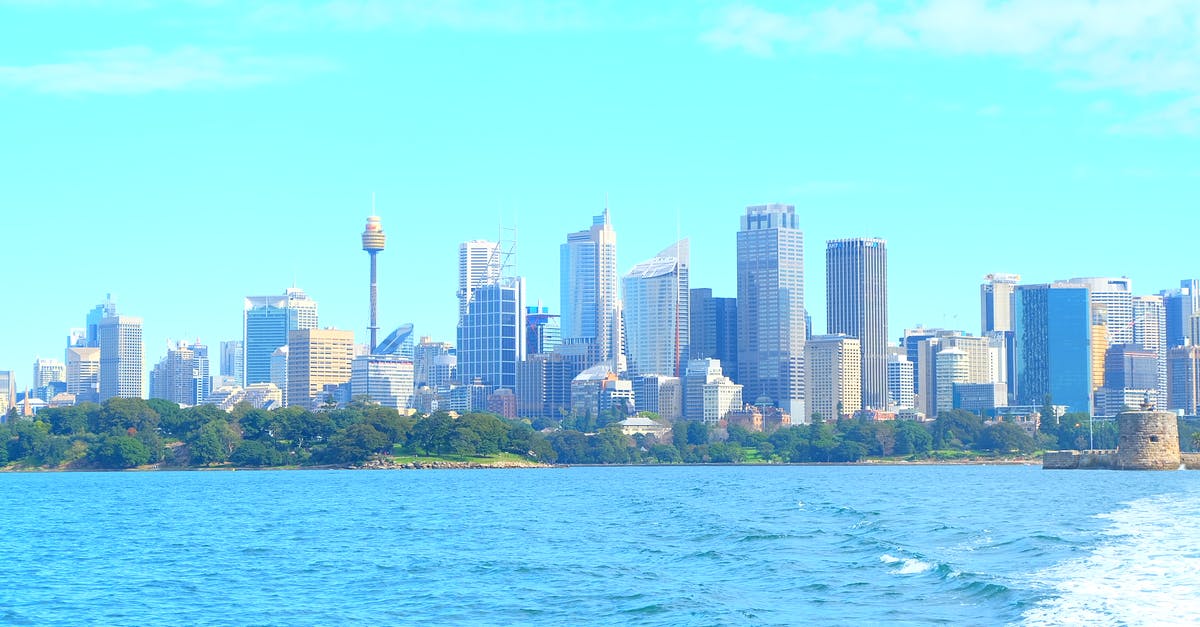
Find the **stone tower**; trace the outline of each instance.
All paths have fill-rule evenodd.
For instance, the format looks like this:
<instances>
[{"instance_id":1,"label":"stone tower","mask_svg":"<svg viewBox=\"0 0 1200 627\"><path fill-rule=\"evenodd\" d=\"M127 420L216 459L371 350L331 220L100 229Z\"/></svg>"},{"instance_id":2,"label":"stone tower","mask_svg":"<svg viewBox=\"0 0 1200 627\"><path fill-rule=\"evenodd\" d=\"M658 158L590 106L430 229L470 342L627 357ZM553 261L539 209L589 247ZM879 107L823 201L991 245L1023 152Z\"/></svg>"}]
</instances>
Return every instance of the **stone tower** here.
<instances>
[{"instance_id":1,"label":"stone tower","mask_svg":"<svg viewBox=\"0 0 1200 627\"><path fill-rule=\"evenodd\" d=\"M1118 416L1119 430L1119 441L1116 469L1145 470L1176 470L1180 468L1181 462L1177 417L1175 413L1154 411L1133 411L1123 413Z\"/></svg>"}]
</instances>

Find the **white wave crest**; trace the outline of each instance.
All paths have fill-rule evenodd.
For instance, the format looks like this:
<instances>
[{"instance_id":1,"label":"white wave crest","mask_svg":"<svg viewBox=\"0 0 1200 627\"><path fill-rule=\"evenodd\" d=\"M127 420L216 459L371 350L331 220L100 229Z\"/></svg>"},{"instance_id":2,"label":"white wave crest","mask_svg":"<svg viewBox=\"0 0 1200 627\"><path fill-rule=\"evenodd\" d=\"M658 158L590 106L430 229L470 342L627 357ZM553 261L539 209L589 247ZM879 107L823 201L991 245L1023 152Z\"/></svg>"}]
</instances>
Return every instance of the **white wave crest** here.
<instances>
[{"instance_id":1,"label":"white wave crest","mask_svg":"<svg viewBox=\"0 0 1200 627\"><path fill-rule=\"evenodd\" d=\"M899 558L888 554L880 555L880 561L889 565L894 565L898 564L900 567L892 571L892 574L908 575L926 572L933 568L933 564L914 558Z\"/></svg>"}]
</instances>

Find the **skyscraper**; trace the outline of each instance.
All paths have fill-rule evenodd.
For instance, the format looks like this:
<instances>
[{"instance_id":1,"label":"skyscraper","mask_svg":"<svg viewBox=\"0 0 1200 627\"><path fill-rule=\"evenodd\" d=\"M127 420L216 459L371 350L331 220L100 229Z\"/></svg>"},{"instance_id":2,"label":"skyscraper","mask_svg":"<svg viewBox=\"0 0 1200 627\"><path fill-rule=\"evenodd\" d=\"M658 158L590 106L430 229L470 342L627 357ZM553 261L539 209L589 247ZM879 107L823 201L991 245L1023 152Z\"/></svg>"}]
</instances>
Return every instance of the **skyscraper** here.
<instances>
[{"instance_id":1,"label":"skyscraper","mask_svg":"<svg viewBox=\"0 0 1200 627\"><path fill-rule=\"evenodd\" d=\"M1134 296L1133 303L1133 342L1156 354L1157 382L1156 388L1159 407L1165 407L1168 391L1167 345L1166 336L1166 313L1162 297L1155 295Z\"/></svg>"},{"instance_id":2,"label":"skyscraper","mask_svg":"<svg viewBox=\"0 0 1200 627\"><path fill-rule=\"evenodd\" d=\"M589 359L596 362L618 360L613 362L614 367L618 367L619 356L622 352L620 327L618 319L618 279L616 257L616 234L612 227L607 207L602 214L594 217L590 229L569 234L565 243L560 246L560 271L561 325L563 342L567 344L587 344Z\"/></svg>"},{"instance_id":3,"label":"skyscraper","mask_svg":"<svg viewBox=\"0 0 1200 627\"><path fill-rule=\"evenodd\" d=\"M66 369L64 363L58 360L52 359L45 359L38 357L33 364L33 370L32 387L35 389L41 388L52 382L66 382Z\"/></svg>"},{"instance_id":4,"label":"skyscraper","mask_svg":"<svg viewBox=\"0 0 1200 627\"><path fill-rule=\"evenodd\" d=\"M680 376L689 354L690 333L689 252L688 240L684 239L661 251L656 257L635 265L623 279L625 323L626 328L628 369L632 376L657 374Z\"/></svg>"},{"instance_id":5,"label":"skyscraper","mask_svg":"<svg viewBox=\"0 0 1200 627\"><path fill-rule=\"evenodd\" d=\"M1185 415L1194 416L1200 413L1200 346L1191 345L1173 348L1168 352L1169 366L1169 396L1166 409L1171 410L1182 410Z\"/></svg>"},{"instance_id":6,"label":"skyscraper","mask_svg":"<svg viewBox=\"0 0 1200 627\"><path fill-rule=\"evenodd\" d=\"M552 352L560 345L562 340L561 335L560 316L549 313L549 307L526 306L526 355L544 354Z\"/></svg>"},{"instance_id":7,"label":"skyscraper","mask_svg":"<svg viewBox=\"0 0 1200 627\"><path fill-rule=\"evenodd\" d=\"M99 402L99 396L100 349L96 347L77 346L66 348L67 393L75 395L77 403L88 402Z\"/></svg>"},{"instance_id":8,"label":"skyscraper","mask_svg":"<svg viewBox=\"0 0 1200 627\"><path fill-rule=\"evenodd\" d=\"M377 254L384 250L386 241L380 218L374 214L374 206L373 213L367 220L366 225L361 237L363 250L369 254L370 262L369 305L369 353L374 354L376 350L378 325L377 318Z\"/></svg>"},{"instance_id":9,"label":"skyscraper","mask_svg":"<svg viewBox=\"0 0 1200 627\"><path fill-rule=\"evenodd\" d=\"M725 375L736 381L739 379L737 372L737 307L735 298L727 298L713 297L711 288L692 288L691 292L690 315L690 343L691 359L715 358L720 361Z\"/></svg>"},{"instance_id":10,"label":"skyscraper","mask_svg":"<svg viewBox=\"0 0 1200 627\"><path fill-rule=\"evenodd\" d=\"M1165 335L1168 349L1189 344L1196 344L1190 333L1190 321L1193 315L1200 312L1200 280L1188 279L1180 282L1181 286L1177 289L1160 291L1159 295L1163 298L1165 313Z\"/></svg>"},{"instance_id":11,"label":"skyscraper","mask_svg":"<svg viewBox=\"0 0 1200 627\"><path fill-rule=\"evenodd\" d=\"M86 320L86 325L84 334L85 340L85 346L92 347L99 347L99 326L104 318L117 315L117 308L111 294L107 294L104 302L99 304L87 313Z\"/></svg>"},{"instance_id":12,"label":"skyscraper","mask_svg":"<svg viewBox=\"0 0 1200 627\"><path fill-rule=\"evenodd\" d=\"M185 406L195 406L205 402L210 392L210 384L207 347L198 343L179 342L173 347L168 349L167 355L151 370L150 383L150 398L164 399Z\"/></svg>"},{"instance_id":13,"label":"skyscraper","mask_svg":"<svg viewBox=\"0 0 1200 627\"><path fill-rule=\"evenodd\" d=\"M524 317L526 312L524 279L520 277L505 277L491 283L476 286L471 292L466 313L461 319L457 332L457 371L460 384L472 384L477 380L487 388L485 395L498 388L506 388L512 390L516 388L517 364L525 358L526 341L525 337L526 327Z\"/></svg>"},{"instance_id":14,"label":"skyscraper","mask_svg":"<svg viewBox=\"0 0 1200 627\"><path fill-rule=\"evenodd\" d=\"M318 328L318 304L300 289L292 287L286 290L282 296L253 296L245 298L243 320L245 364L245 384L271 382L271 357L275 350L287 344L289 331Z\"/></svg>"},{"instance_id":15,"label":"skyscraper","mask_svg":"<svg viewBox=\"0 0 1200 627\"><path fill-rule=\"evenodd\" d=\"M237 385L244 386L245 382L245 346L243 341L238 340L220 341L220 360L219 369L220 375L233 378Z\"/></svg>"},{"instance_id":16,"label":"skyscraper","mask_svg":"<svg viewBox=\"0 0 1200 627\"><path fill-rule=\"evenodd\" d=\"M413 337L414 325L410 323L405 323L395 329L370 352L377 355L392 355L412 361L415 356L415 348Z\"/></svg>"},{"instance_id":17,"label":"skyscraper","mask_svg":"<svg viewBox=\"0 0 1200 627\"><path fill-rule=\"evenodd\" d=\"M412 407L413 387L413 362L396 354L372 354L355 357L351 364L351 391L352 397L366 396L372 401L384 406L399 410L406 410Z\"/></svg>"},{"instance_id":18,"label":"skyscraper","mask_svg":"<svg viewBox=\"0 0 1200 627\"><path fill-rule=\"evenodd\" d=\"M298 329L288 333L287 382L288 389L286 400L287 404L309 407L324 401L323 394L326 385L337 385L349 382L351 378L351 362L353 358L354 335L352 331L332 329Z\"/></svg>"},{"instance_id":19,"label":"skyscraper","mask_svg":"<svg viewBox=\"0 0 1200 627\"><path fill-rule=\"evenodd\" d=\"M890 403L889 409L911 409L915 407L913 364L907 358L904 352L897 352L888 355L888 372Z\"/></svg>"},{"instance_id":20,"label":"skyscraper","mask_svg":"<svg viewBox=\"0 0 1200 627\"><path fill-rule=\"evenodd\" d=\"M996 331L1013 331L1013 313L1015 305L1015 289L1020 280L1020 275L994 273L986 276L980 289L981 297L981 336Z\"/></svg>"},{"instance_id":21,"label":"skyscraper","mask_svg":"<svg viewBox=\"0 0 1200 627\"><path fill-rule=\"evenodd\" d=\"M860 340L844 335L815 335L806 344L806 356L808 388L807 400L811 411L826 420L835 420L851 416L862 408Z\"/></svg>"},{"instance_id":22,"label":"skyscraper","mask_svg":"<svg viewBox=\"0 0 1200 627\"><path fill-rule=\"evenodd\" d=\"M1018 404L1041 405L1047 402L1068 407L1071 412L1090 412L1091 406L1092 377L1090 301L1088 287L1062 283L1017 286L1015 319L1017 369L1016 394Z\"/></svg>"},{"instance_id":23,"label":"skyscraper","mask_svg":"<svg viewBox=\"0 0 1200 627\"><path fill-rule=\"evenodd\" d=\"M843 334L860 339L862 346L862 378L863 406L867 408L884 409L887 403L887 361L888 315L886 241L876 238L854 238L828 241L826 250L827 332L831 334Z\"/></svg>"},{"instance_id":24,"label":"skyscraper","mask_svg":"<svg viewBox=\"0 0 1200 627\"><path fill-rule=\"evenodd\" d=\"M1107 337L1108 346L1120 344L1129 344L1133 342L1133 298L1130 278L1095 277L1071 278L1063 283L1087 287L1090 295L1093 318L1097 320L1103 320Z\"/></svg>"},{"instance_id":25,"label":"skyscraper","mask_svg":"<svg viewBox=\"0 0 1200 627\"><path fill-rule=\"evenodd\" d=\"M459 256L459 286L457 294L459 301L459 320L468 314L468 305L471 301L474 290L481 286L495 283L501 277L502 265L500 243L480 239L460 243Z\"/></svg>"},{"instance_id":26,"label":"skyscraper","mask_svg":"<svg viewBox=\"0 0 1200 627\"><path fill-rule=\"evenodd\" d=\"M113 397L132 398L145 398L144 382L145 372L142 330L142 319L129 316L115 315L104 318L97 327L100 352L99 398L101 402Z\"/></svg>"},{"instance_id":27,"label":"skyscraper","mask_svg":"<svg viewBox=\"0 0 1200 627\"><path fill-rule=\"evenodd\" d=\"M805 404L804 348L807 331L804 297L803 237L793 205L772 204L747 207L737 237L737 366L739 381L744 387L743 398L748 403L774 405L789 413L796 423L807 422L809 416Z\"/></svg>"},{"instance_id":28,"label":"skyscraper","mask_svg":"<svg viewBox=\"0 0 1200 627\"><path fill-rule=\"evenodd\" d=\"M414 351L414 383L416 387L427 386L435 390L448 384L456 377L457 361L455 346L447 342L434 342L431 337L426 336L421 338Z\"/></svg>"}]
</instances>

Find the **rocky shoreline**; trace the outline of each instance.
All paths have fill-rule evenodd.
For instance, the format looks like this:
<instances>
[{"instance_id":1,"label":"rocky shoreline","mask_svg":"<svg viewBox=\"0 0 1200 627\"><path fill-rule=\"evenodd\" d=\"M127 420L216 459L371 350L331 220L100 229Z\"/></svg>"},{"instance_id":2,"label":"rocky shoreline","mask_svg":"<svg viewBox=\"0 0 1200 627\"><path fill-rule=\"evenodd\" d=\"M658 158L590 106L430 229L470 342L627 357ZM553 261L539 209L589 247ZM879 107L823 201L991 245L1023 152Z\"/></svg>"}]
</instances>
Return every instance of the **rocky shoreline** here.
<instances>
[{"instance_id":1,"label":"rocky shoreline","mask_svg":"<svg viewBox=\"0 0 1200 627\"><path fill-rule=\"evenodd\" d=\"M361 465L351 466L350 469L359 470L410 470L433 469L502 469L525 468L554 468L563 466L535 462L501 461L490 463L445 461L444 460L400 462L384 459L377 459L368 461Z\"/></svg>"}]
</instances>

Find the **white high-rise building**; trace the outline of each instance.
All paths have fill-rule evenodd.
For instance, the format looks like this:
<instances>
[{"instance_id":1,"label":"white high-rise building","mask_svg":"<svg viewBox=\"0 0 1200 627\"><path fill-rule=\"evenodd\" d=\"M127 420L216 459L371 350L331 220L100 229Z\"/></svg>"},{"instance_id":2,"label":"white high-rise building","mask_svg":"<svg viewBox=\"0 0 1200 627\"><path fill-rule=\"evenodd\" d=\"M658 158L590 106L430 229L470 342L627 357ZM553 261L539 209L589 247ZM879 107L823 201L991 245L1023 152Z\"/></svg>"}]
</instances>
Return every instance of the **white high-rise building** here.
<instances>
[{"instance_id":1,"label":"white high-rise building","mask_svg":"<svg viewBox=\"0 0 1200 627\"><path fill-rule=\"evenodd\" d=\"M459 320L468 313L468 305L471 300L474 290L484 285L493 284L500 280L502 268L500 243L486 240L472 240L460 244L459 253L459 283L457 295L459 300Z\"/></svg>"},{"instance_id":2,"label":"white high-rise building","mask_svg":"<svg viewBox=\"0 0 1200 627\"><path fill-rule=\"evenodd\" d=\"M561 330L563 342L567 344L584 344L588 346L588 358L594 362L611 361L618 370L622 346L621 327L619 323L618 280L616 257L616 234L612 227L607 207L601 215L595 216L590 229L568 234L566 242L560 246L560 266Z\"/></svg>"},{"instance_id":3,"label":"white high-rise building","mask_svg":"<svg viewBox=\"0 0 1200 627\"><path fill-rule=\"evenodd\" d=\"M1134 318L1131 280L1127 278L1095 277L1081 277L1062 282L1069 285L1086 287L1089 291L1093 320L1102 320L1107 334L1108 346L1133 343L1133 328Z\"/></svg>"},{"instance_id":4,"label":"white high-rise building","mask_svg":"<svg viewBox=\"0 0 1200 627\"><path fill-rule=\"evenodd\" d=\"M938 413L949 410L953 408L953 393L955 384L970 383L970 370L969 357L966 351L956 348L944 348L937 353L936 364L936 386L937 390L936 409Z\"/></svg>"},{"instance_id":5,"label":"white high-rise building","mask_svg":"<svg viewBox=\"0 0 1200 627\"><path fill-rule=\"evenodd\" d=\"M351 397L367 396L371 401L402 411L412 408L414 370L412 361L397 355L365 355L354 358L351 365Z\"/></svg>"},{"instance_id":6,"label":"white high-rise building","mask_svg":"<svg viewBox=\"0 0 1200 627\"><path fill-rule=\"evenodd\" d=\"M888 355L888 376L889 394L891 405L890 409L911 409L915 407L914 383L914 374L913 365L903 353L894 353Z\"/></svg>"},{"instance_id":7,"label":"white high-rise building","mask_svg":"<svg viewBox=\"0 0 1200 627\"><path fill-rule=\"evenodd\" d=\"M32 385L34 389L41 388L53 382L66 382L66 368L63 362L53 359L45 359L38 357L33 364L33 372Z\"/></svg>"},{"instance_id":8,"label":"white high-rise building","mask_svg":"<svg viewBox=\"0 0 1200 627\"><path fill-rule=\"evenodd\" d=\"M99 389L99 398L101 402L113 397L130 398L145 398L145 366L142 331L142 318L117 315L104 318L98 325L100 356Z\"/></svg>"},{"instance_id":9,"label":"white high-rise building","mask_svg":"<svg viewBox=\"0 0 1200 627\"><path fill-rule=\"evenodd\" d=\"M684 239L662 251L654 258L638 264L623 278L625 323L626 328L628 368L632 376L659 375L680 376L689 354L690 326L689 257L688 241Z\"/></svg>"},{"instance_id":10,"label":"white high-rise building","mask_svg":"<svg viewBox=\"0 0 1200 627\"><path fill-rule=\"evenodd\" d=\"M100 351L99 347L73 346L66 348L67 393L75 395L77 403L86 402L98 402L99 396Z\"/></svg>"},{"instance_id":11,"label":"white high-rise building","mask_svg":"<svg viewBox=\"0 0 1200 627\"><path fill-rule=\"evenodd\" d=\"M1168 399L1168 383L1166 323L1166 311L1162 296L1154 295L1152 296L1136 296L1133 300L1133 342L1156 355L1157 363L1157 399Z\"/></svg>"},{"instance_id":12,"label":"white high-rise building","mask_svg":"<svg viewBox=\"0 0 1200 627\"><path fill-rule=\"evenodd\" d=\"M1015 288L1021 279L1020 275L994 273L986 276L980 290L981 296L981 335L996 331L1013 331L1014 327Z\"/></svg>"},{"instance_id":13,"label":"white high-rise building","mask_svg":"<svg viewBox=\"0 0 1200 627\"><path fill-rule=\"evenodd\" d=\"M725 418L728 413L742 408L742 396L743 386L735 383L727 377L722 375L715 380L705 384L703 388L703 423L710 425L715 425Z\"/></svg>"},{"instance_id":14,"label":"white high-rise building","mask_svg":"<svg viewBox=\"0 0 1200 627\"><path fill-rule=\"evenodd\" d=\"M862 408L861 373L861 340L844 335L817 335L807 340L805 347L808 385L807 403L813 414L819 414L824 420L833 420L851 416Z\"/></svg>"}]
</instances>

